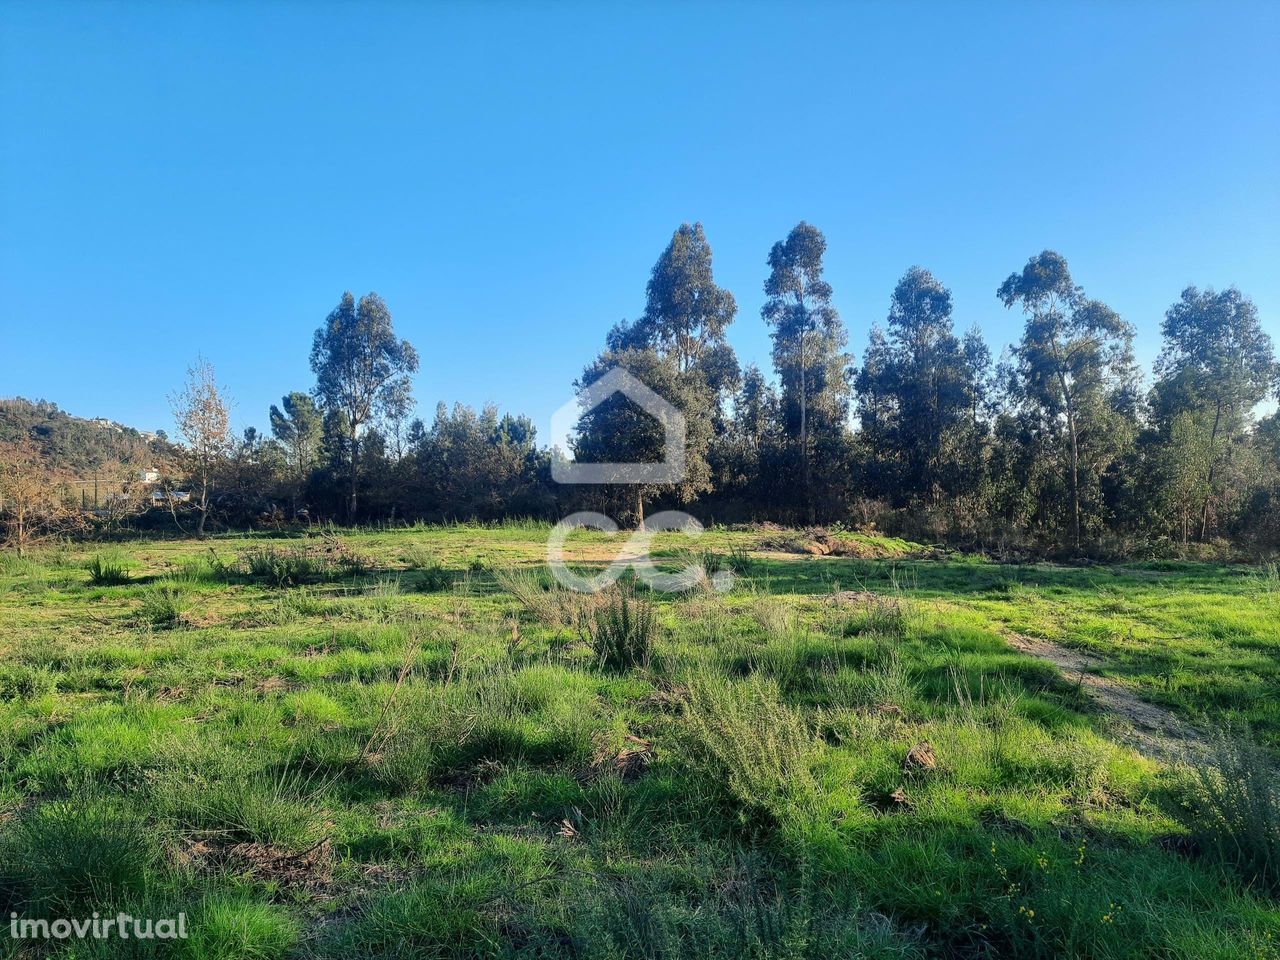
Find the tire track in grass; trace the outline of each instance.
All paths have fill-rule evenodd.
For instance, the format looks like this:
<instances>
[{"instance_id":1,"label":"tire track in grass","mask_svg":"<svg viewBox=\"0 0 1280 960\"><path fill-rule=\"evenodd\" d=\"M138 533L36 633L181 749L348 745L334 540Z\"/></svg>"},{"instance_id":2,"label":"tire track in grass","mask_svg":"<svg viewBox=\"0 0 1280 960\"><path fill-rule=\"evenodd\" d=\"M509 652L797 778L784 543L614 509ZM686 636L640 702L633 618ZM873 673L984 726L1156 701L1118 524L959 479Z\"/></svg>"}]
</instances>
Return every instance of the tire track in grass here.
<instances>
[{"instance_id":1,"label":"tire track in grass","mask_svg":"<svg viewBox=\"0 0 1280 960\"><path fill-rule=\"evenodd\" d=\"M1046 640L1002 630L1002 635L1009 645L1020 652L1052 664L1058 668L1067 680L1076 682L1082 692L1106 714L1122 721L1121 737L1143 755L1162 761L1185 761L1190 754L1206 750L1209 742L1202 731L1165 708L1144 700L1134 688L1097 672L1103 665L1102 658Z\"/></svg>"}]
</instances>

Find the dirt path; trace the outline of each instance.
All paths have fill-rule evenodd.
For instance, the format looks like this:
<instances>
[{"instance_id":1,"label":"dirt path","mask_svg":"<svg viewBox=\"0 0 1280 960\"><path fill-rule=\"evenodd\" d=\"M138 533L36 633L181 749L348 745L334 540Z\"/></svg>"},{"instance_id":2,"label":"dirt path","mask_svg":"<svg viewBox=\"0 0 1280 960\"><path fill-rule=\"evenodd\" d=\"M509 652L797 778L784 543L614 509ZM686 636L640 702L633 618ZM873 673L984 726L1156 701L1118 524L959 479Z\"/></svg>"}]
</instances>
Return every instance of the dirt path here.
<instances>
[{"instance_id":1,"label":"dirt path","mask_svg":"<svg viewBox=\"0 0 1280 960\"><path fill-rule=\"evenodd\" d=\"M1053 664L1061 670L1067 680L1078 683L1082 692L1108 714L1121 722L1120 736L1140 753L1157 760L1175 761L1206 748L1208 743L1200 731L1165 708L1147 702L1131 687L1093 672L1102 666L1102 660L1091 654L1013 632L1004 632L1003 637L1015 649Z\"/></svg>"}]
</instances>

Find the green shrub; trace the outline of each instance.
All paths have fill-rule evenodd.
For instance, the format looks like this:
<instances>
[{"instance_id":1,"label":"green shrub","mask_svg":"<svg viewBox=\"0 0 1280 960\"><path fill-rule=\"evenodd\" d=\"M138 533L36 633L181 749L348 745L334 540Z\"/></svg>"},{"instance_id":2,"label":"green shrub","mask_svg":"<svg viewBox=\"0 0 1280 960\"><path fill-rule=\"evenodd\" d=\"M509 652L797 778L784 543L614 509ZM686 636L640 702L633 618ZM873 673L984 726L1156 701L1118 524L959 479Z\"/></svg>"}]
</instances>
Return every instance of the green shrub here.
<instances>
[{"instance_id":1,"label":"green shrub","mask_svg":"<svg viewBox=\"0 0 1280 960\"><path fill-rule=\"evenodd\" d=\"M90 576L90 583L97 586L114 586L126 584L130 579L130 574L122 558L114 556L100 554L93 557L86 566Z\"/></svg>"},{"instance_id":2,"label":"green shrub","mask_svg":"<svg viewBox=\"0 0 1280 960\"><path fill-rule=\"evenodd\" d=\"M191 605L182 588L172 583L158 583L149 587L143 595L140 613L141 618L157 627L172 627L178 625Z\"/></svg>"},{"instance_id":3,"label":"green shrub","mask_svg":"<svg viewBox=\"0 0 1280 960\"><path fill-rule=\"evenodd\" d=\"M651 660L657 628L656 607L652 602L637 596L631 587L620 587L593 610L590 629L593 652L598 665L606 669L619 671L648 666Z\"/></svg>"},{"instance_id":4,"label":"green shrub","mask_svg":"<svg viewBox=\"0 0 1280 960\"><path fill-rule=\"evenodd\" d=\"M690 679L684 713L693 767L713 782L720 784L731 797L748 810L782 820L786 810L816 794L817 786L810 768L818 743L798 712L781 701L776 682L754 675L739 683L709 673Z\"/></svg>"},{"instance_id":5,"label":"green shrub","mask_svg":"<svg viewBox=\"0 0 1280 960\"><path fill-rule=\"evenodd\" d=\"M423 592L439 592L449 589L455 580L451 571L435 560L417 569L417 588Z\"/></svg>"},{"instance_id":6,"label":"green shrub","mask_svg":"<svg viewBox=\"0 0 1280 960\"><path fill-rule=\"evenodd\" d=\"M1235 868L1249 881L1272 891L1280 891L1280 789L1275 763L1244 729L1223 729L1210 738L1210 751L1195 756L1190 765L1189 801L1192 812L1190 824L1202 844Z\"/></svg>"},{"instance_id":7,"label":"green shrub","mask_svg":"<svg viewBox=\"0 0 1280 960\"><path fill-rule=\"evenodd\" d=\"M302 550L280 551L266 549L258 549L246 553L242 558L249 576L278 587L295 586L323 572L323 566Z\"/></svg>"}]
</instances>

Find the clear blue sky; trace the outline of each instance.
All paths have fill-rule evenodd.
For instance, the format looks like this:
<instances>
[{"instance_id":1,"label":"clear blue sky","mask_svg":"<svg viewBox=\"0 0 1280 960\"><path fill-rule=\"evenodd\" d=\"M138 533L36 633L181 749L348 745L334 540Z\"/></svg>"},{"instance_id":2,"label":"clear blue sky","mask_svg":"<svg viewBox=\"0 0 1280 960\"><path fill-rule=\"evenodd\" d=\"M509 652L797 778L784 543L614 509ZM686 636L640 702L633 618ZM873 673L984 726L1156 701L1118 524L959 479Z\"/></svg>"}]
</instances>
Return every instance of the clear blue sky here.
<instances>
[{"instance_id":1,"label":"clear blue sky","mask_svg":"<svg viewBox=\"0 0 1280 960\"><path fill-rule=\"evenodd\" d=\"M0 394L49 398L76 414L108 416L143 428L169 427L166 397L198 352L210 359L235 398L237 424L267 427L267 406L287 390L310 388L310 336L345 289L380 292L423 358L415 392L426 419L437 401L494 402L546 421L614 321L640 313L648 270L680 221L702 219L714 249L717 279L735 292L741 310L730 336L743 359L768 363L768 337L759 315L768 247L803 217L828 235L828 274L857 352L905 268L922 263L954 289L958 325L978 322L998 350L1020 327L993 296L1000 280L1046 246L1064 253L1078 282L1138 326L1141 359L1155 357L1160 317L1186 284L1238 286L1257 301L1269 331L1280 340L1280 4L1088 4L491 4L5 3L0 10Z\"/></svg>"}]
</instances>

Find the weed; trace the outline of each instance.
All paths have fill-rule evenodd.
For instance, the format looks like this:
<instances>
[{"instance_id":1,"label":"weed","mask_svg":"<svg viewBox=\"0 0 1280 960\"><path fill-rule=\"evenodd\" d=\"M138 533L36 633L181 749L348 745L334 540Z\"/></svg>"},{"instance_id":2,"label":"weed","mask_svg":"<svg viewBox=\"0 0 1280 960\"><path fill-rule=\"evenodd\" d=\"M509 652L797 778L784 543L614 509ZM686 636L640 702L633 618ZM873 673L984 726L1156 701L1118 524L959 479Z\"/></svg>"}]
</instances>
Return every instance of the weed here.
<instances>
[{"instance_id":1,"label":"weed","mask_svg":"<svg viewBox=\"0 0 1280 960\"><path fill-rule=\"evenodd\" d=\"M154 829L95 795L42 803L20 816L5 833L1 869L26 903L37 910L75 914L81 910L117 902L122 897L141 890L160 853Z\"/></svg>"},{"instance_id":2,"label":"weed","mask_svg":"<svg viewBox=\"0 0 1280 960\"><path fill-rule=\"evenodd\" d=\"M737 683L709 674L690 679L684 713L694 766L713 781L721 784L738 803L751 810L780 820L797 800L803 801L817 791L811 768L818 744L799 713L782 702L776 682L755 675Z\"/></svg>"},{"instance_id":3,"label":"weed","mask_svg":"<svg viewBox=\"0 0 1280 960\"><path fill-rule=\"evenodd\" d=\"M241 560L250 576L278 587L295 586L322 573L323 567L317 560L301 550L281 551L269 549L259 549L246 552Z\"/></svg>"},{"instance_id":4,"label":"weed","mask_svg":"<svg viewBox=\"0 0 1280 960\"><path fill-rule=\"evenodd\" d=\"M451 571L438 561L432 561L417 568L416 587L423 592L439 592L449 589L455 580Z\"/></svg>"},{"instance_id":5,"label":"weed","mask_svg":"<svg viewBox=\"0 0 1280 960\"><path fill-rule=\"evenodd\" d=\"M1233 865L1249 882L1256 883L1271 891L1280 890L1280 788L1275 764L1245 729L1223 728L1212 739L1210 752L1191 758L1190 801L1194 814L1191 824L1203 843L1225 861Z\"/></svg>"}]
</instances>

